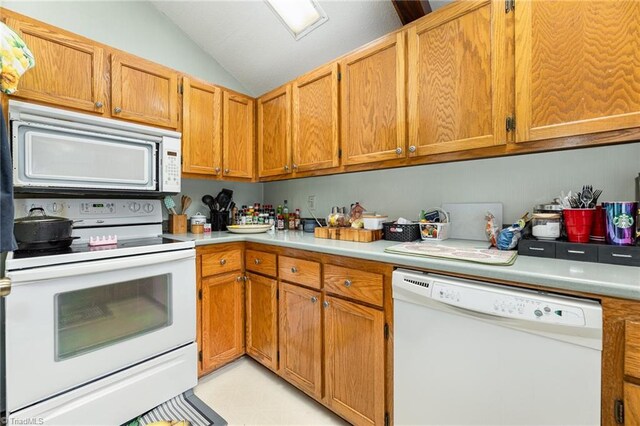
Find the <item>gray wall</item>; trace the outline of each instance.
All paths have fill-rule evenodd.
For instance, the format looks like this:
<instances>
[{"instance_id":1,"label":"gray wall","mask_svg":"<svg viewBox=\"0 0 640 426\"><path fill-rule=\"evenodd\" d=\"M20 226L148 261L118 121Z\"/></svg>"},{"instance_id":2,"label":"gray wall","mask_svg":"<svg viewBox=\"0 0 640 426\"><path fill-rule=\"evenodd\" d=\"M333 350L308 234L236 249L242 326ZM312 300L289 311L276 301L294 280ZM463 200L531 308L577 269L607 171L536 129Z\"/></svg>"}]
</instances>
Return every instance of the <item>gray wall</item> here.
<instances>
[{"instance_id":1,"label":"gray wall","mask_svg":"<svg viewBox=\"0 0 640 426\"><path fill-rule=\"evenodd\" d=\"M262 202L263 196L263 184L255 183L231 182L221 182L213 180L197 179L182 179L182 193L177 196L173 197L178 207L180 202L180 195L187 195L192 198L192 204L186 213L190 216L198 212L208 215L209 209L200 201L203 195L208 194L214 197L219 193L221 189L226 188L234 191L233 199L238 207L255 203L256 202ZM163 213L167 216L166 209Z\"/></svg>"},{"instance_id":2,"label":"gray wall","mask_svg":"<svg viewBox=\"0 0 640 426\"><path fill-rule=\"evenodd\" d=\"M504 205L504 223L511 223L527 211L532 212L533 205L551 200L562 191L577 190L587 183L604 190L600 201L613 200L629 200L634 198L634 179L640 171L640 143L585 149L431 165L293 180L264 184L264 203L278 204L288 198L290 206L303 208L304 216L308 216L307 199L308 195L316 195L316 210L318 215L325 216L333 205L347 206L357 200L369 210L387 214L392 218L403 217L415 219L421 209L438 206L446 202L490 202L501 201Z\"/></svg>"},{"instance_id":3,"label":"gray wall","mask_svg":"<svg viewBox=\"0 0 640 426\"><path fill-rule=\"evenodd\" d=\"M147 1L58 1L0 0L1 5L6 8L136 55L203 79L248 94L246 89L214 59L206 53L190 39L171 21Z\"/></svg>"}]
</instances>

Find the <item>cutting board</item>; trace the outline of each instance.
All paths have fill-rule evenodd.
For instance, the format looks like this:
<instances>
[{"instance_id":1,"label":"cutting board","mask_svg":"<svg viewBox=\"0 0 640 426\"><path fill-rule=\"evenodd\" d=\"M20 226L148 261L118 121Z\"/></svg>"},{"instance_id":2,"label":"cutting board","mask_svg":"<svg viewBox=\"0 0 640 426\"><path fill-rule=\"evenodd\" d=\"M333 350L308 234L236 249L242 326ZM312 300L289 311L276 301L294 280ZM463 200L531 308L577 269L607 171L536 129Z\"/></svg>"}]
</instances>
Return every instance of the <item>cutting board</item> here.
<instances>
[{"instance_id":1,"label":"cutting board","mask_svg":"<svg viewBox=\"0 0 640 426\"><path fill-rule=\"evenodd\" d=\"M503 221L503 207L502 203L444 203L441 208L450 214L451 223L449 237L453 239L478 240L487 240L485 232L486 221L485 218L487 212L491 212L496 219L496 224L502 225Z\"/></svg>"},{"instance_id":2,"label":"cutting board","mask_svg":"<svg viewBox=\"0 0 640 426\"><path fill-rule=\"evenodd\" d=\"M381 230L370 230L349 228L316 227L314 231L314 237L319 238L329 239L358 242L373 242L382 239L383 231Z\"/></svg>"}]
</instances>

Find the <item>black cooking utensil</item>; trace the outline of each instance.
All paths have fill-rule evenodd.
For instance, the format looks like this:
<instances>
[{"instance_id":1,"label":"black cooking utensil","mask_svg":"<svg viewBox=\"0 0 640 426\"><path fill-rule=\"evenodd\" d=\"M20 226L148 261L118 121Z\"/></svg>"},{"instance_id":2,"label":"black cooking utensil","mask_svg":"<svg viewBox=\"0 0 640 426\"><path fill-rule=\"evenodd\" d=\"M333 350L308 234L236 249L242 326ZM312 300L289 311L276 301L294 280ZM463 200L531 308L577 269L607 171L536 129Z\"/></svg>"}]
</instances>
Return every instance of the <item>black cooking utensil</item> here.
<instances>
[{"instance_id":1,"label":"black cooking utensil","mask_svg":"<svg viewBox=\"0 0 640 426\"><path fill-rule=\"evenodd\" d=\"M202 197L202 202L209 207L211 211L215 210L216 208L215 203L216 205L216 199L210 195L207 194Z\"/></svg>"}]
</instances>

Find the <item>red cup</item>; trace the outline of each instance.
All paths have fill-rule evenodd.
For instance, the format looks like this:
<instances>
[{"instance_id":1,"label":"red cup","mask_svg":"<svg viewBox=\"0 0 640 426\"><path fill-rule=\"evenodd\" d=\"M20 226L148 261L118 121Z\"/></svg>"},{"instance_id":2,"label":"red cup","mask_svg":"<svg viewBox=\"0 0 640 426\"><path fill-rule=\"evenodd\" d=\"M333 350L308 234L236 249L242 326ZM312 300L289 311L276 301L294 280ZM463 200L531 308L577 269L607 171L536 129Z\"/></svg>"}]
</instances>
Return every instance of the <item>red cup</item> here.
<instances>
[{"instance_id":1,"label":"red cup","mask_svg":"<svg viewBox=\"0 0 640 426\"><path fill-rule=\"evenodd\" d=\"M564 209L563 212L564 219L568 240L571 242L585 243L589 242L589 238L594 219L595 209Z\"/></svg>"},{"instance_id":2,"label":"red cup","mask_svg":"<svg viewBox=\"0 0 640 426\"><path fill-rule=\"evenodd\" d=\"M606 233L606 217L605 212L601 206L597 206L595 211L594 216L590 237L591 240L599 242L604 242Z\"/></svg>"}]
</instances>

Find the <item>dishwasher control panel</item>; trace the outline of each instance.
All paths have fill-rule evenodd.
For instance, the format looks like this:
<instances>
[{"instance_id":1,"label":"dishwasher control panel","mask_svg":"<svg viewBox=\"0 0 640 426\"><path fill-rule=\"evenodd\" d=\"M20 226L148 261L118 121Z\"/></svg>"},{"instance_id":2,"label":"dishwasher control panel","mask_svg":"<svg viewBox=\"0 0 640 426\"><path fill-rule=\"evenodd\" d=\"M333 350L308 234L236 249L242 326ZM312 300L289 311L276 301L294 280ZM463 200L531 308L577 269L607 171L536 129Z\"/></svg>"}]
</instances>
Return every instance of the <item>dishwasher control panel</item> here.
<instances>
[{"instance_id":1,"label":"dishwasher control panel","mask_svg":"<svg viewBox=\"0 0 640 426\"><path fill-rule=\"evenodd\" d=\"M585 314L580 307L558 302L556 297L552 300L544 296L528 297L524 294L510 294L494 288L479 289L466 286L462 284L450 284L435 280L432 287L431 298L453 306L490 315L546 323L571 326L586 326Z\"/></svg>"}]
</instances>

